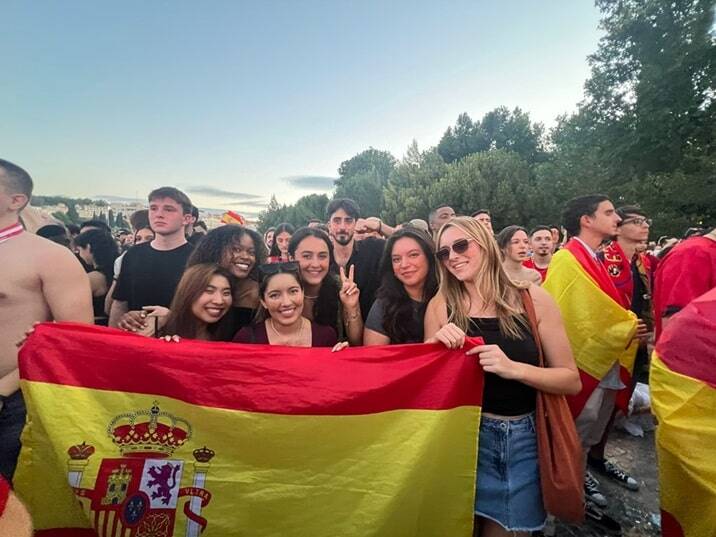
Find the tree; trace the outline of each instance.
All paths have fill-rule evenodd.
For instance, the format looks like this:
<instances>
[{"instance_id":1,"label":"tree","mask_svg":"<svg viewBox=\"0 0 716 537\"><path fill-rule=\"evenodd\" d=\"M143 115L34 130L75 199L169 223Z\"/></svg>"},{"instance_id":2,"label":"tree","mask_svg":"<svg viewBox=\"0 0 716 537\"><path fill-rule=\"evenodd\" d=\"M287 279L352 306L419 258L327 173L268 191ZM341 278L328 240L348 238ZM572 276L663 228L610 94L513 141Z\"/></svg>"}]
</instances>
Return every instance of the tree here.
<instances>
[{"instance_id":1,"label":"tree","mask_svg":"<svg viewBox=\"0 0 716 537\"><path fill-rule=\"evenodd\" d=\"M585 85L585 99L572 117L563 119L552 137L554 149L551 164L540 171L553 173L556 180L571 184L570 190L603 191L618 203L639 203L654 219L651 236L665 234L678 235L688 226L716 219L716 191L713 187L716 158L716 91L716 40L711 32L714 21L713 1L598 0L597 5L603 13L601 26L606 32L596 52L590 58L591 74Z\"/></svg>"},{"instance_id":2,"label":"tree","mask_svg":"<svg viewBox=\"0 0 716 537\"><path fill-rule=\"evenodd\" d=\"M539 123L532 123L529 114L516 107L511 113L506 107L499 107L483 115L481 120L473 122L466 112L460 115L454 128L450 127L446 131L437 147L439 155L449 164L471 154L497 149L505 149L515 152L528 162L533 163L544 161L546 157L544 145L544 127Z\"/></svg>"},{"instance_id":3,"label":"tree","mask_svg":"<svg viewBox=\"0 0 716 537\"><path fill-rule=\"evenodd\" d=\"M110 228L112 228L116 227L116 223L114 213L111 207L108 211L107 221Z\"/></svg>"},{"instance_id":4,"label":"tree","mask_svg":"<svg viewBox=\"0 0 716 537\"><path fill-rule=\"evenodd\" d=\"M422 153L419 149L417 144L414 140L402 160L394 169L384 189L384 206L381 216L387 223L392 224L402 223L414 218L419 218L427 220L429 213L432 209L427 194L431 185L447 172L447 166L434 147Z\"/></svg>"},{"instance_id":5,"label":"tree","mask_svg":"<svg viewBox=\"0 0 716 537\"><path fill-rule=\"evenodd\" d=\"M357 202L360 207L363 216L375 216L381 214L383 206L383 190L395 165L395 159L389 152L377 150L372 147L343 162L338 169L339 177L336 181L336 187L334 198L349 198Z\"/></svg>"},{"instance_id":6,"label":"tree","mask_svg":"<svg viewBox=\"0 0 716 537\"><path fill-rule=\"evenodd\" d=\"M279 204L274 195L272 196L269 204L265 210L261 212L259 216L258 227L259 231L263 233L270 227L274 227L279 224L285 222L292 224L296 228L305 226L310 219L317 218L323 221L325 218L325 210L329 200L325 194L311 194L300 198L295 204L291 205Z\"/></svg>"},{"instance_id":7,"label":"tree","mask_svg":"<svg viewBox=\"0 0 716 537\"><path fill-rule=\"evenodd\" d=\"M129 229L130 227L129 223L126 220L122 212L120 211L119 211L116 216L115 223L116 227L124 229Z\"/></svg>"}]
</instances>

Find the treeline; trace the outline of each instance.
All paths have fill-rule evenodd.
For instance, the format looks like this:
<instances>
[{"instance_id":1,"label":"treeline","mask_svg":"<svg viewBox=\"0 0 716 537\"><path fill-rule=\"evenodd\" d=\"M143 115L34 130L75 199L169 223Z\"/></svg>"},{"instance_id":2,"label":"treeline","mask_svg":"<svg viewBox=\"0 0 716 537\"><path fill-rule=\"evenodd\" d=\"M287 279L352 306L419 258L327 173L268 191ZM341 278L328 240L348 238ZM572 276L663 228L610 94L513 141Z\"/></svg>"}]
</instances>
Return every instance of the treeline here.
<instances>
[{"instance_id":1,"label":"treeline","mask_svg":"<svg viewBox=\"0 0 716 537\"><path fill-rule=\"evenodd\" d=\"M602 15L600 26L605 32L596 52L588 58L592 73L585 83L585 97L574 114L559 117L550 133L521 109L496 108L477 120L464 113L446 130L437 146L421 151L414 141L400 161L388 152L370 148L341 163L333 196L355 198L365 215L378 215L391 225L414 218L427 218L429 210L447 202L459 213L466 214L485 207L492 212L495 228L514 223L530 226L558 222L564 202L575 195L600 192L610 195L617 204L638 204L653 217L652 235L680 235L687 227L716 224L716 38L714 34L714 1L596 0ZM279 205L275 199L259 219L260 230L284 221L303 226L310 217L323 218L327 196L310 195L291 205Z\"/></svg>"}]
</instances>

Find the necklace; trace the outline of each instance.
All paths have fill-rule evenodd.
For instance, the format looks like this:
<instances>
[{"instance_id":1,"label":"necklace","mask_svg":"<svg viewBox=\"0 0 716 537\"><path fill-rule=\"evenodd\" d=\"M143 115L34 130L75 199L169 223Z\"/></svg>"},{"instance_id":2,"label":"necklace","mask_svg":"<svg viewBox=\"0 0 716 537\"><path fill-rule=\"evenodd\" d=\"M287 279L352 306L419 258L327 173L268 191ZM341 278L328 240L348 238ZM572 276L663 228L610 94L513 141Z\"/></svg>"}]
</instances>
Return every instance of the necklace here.
<instances>
[{"instance_id":1,"label":"necklace","mask_svg":"<svg viewBox=\"0 0 716 537\"><path fill-rule=\"evenodd\" d=\"M305 318L301 318L301 325L298 331L296 338L287 337L281 334L275 327L273 319L269 318L268 324L274 334L280 342L286 345L291 346L304 346L302 345L295 345L295 343L303 343L303 337L305 329L307 323ZM294 345L290 345L293 341Z\"/></svg>"},{"instance_id":2,"label":"necklace","mask_svg":"<svg viewBox=\"0 0 716 537\"><path fill-rule=\"evenodd\" d=\"M0 243L6 242L12 238L21 234L24 230L23 226L19 222L0 230Z\"/></svg>"}]
</instances>

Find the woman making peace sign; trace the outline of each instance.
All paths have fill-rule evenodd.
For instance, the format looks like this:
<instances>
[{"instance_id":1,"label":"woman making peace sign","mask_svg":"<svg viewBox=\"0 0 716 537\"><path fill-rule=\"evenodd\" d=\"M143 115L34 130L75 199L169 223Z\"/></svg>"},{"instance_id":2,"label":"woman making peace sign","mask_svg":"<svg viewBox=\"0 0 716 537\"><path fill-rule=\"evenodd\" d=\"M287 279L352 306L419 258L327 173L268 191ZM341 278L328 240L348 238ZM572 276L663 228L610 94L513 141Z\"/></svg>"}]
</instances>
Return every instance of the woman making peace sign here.
<instances>
[{"instance_id":1,"label":"woman making peace sign","mask_svg":"<svg viewBox=\"0 0 716 537\"><path fill-rule=\"evenodd\" d=\"M359 302L360 292L354 280L354 267L349 268L348 275L334 263L333 245L327 233L319 229L304 227L296 231L290 241L288 250L290 258L298 262L305 290L305 305L302 316L317 323L333 327L337 334L339 340L347 339L351 346L358 346L362 344L363 324Z\"/></svg>"}]
</instances>

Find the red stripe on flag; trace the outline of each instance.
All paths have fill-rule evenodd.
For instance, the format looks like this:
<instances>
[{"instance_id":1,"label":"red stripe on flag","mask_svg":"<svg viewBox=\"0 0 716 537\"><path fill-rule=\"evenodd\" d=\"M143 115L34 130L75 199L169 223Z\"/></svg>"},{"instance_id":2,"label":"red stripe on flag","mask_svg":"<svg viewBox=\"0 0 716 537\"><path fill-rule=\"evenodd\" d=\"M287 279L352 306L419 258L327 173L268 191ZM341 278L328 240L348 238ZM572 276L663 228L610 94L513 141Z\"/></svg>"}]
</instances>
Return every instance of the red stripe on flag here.
<instances>
[{"instance_id":1,"label":"red stripe on flag","mask_svg":"<svg viewBox=\"0 0 716 537\"><path fill-rule=\"evenodd\" d=\"M20 352L20 370L22 378L30 381L106 390L164 396L203 406L276 414L337 415L365 414L402 409L444 410L462 406L479 406L482 400L483 378L477 359L463 353L481 341L477 337L460 350L451 351L440 345L398 345L378 347L355 347L332 354L329 349L212 343L184 340L177 344L139 336L112 329L72 323L43 323L37 327Z\"/></svg>"},{"instance_id":2,"label":"red stripe on flag","mask_svg":"<svg viewBox=\"0 0 716 537\"><path fill-rule=\"evenodd\" d=\"M574 395L567 395L566 397L572 416L576 419L582 411L587 401L595 389L599 384L600 381L591 376L582 370L578 369L582 384L582 388L578 394Z\"/></svg>"}]
</instances>

